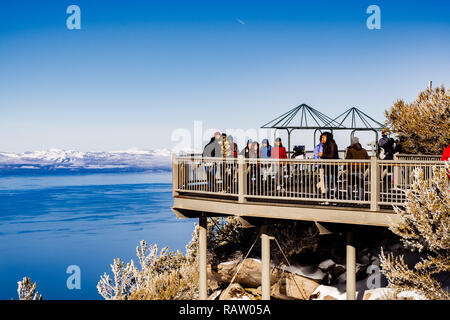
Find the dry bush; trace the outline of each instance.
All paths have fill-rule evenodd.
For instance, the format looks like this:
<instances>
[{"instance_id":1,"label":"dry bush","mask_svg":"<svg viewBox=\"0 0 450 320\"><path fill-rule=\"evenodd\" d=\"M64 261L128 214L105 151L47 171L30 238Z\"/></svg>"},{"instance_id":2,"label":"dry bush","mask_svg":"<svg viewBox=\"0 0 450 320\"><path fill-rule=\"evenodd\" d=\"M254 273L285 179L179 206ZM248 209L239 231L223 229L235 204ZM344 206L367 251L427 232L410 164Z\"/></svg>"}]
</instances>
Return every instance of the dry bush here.
<instances>
[{"instance_id":1,"label":"dry bush","mask_svg":"<svg viewBox=\"0 0 450 320\"><path fill-rule=\"evenodd\" d=\"M420 262L416 263L412 270L404 261L403 256L395 257L392 253L386 256L383 251L380 257L381 261L382 273L387 277L390 288L394 289L396 293L403 291L414 291L422 295L427 299L443 299L448 300L450 296L448 291L443 288L436 277L449 274L450 270L450 196L449 181L445 168L433 168L433 179L425 179L422 170L418 169L414 170L414 181L411 187L407 192L407 200L403 208L395 208L396 213L403 217L403 222L396 226L390 227L391 231L400 236L405 246L411 249L426 254L426 258L422 258Z\"/></svg>"},{"instance_id":2,"label":"dry bush","mask_svg":"<svg viewBox=\"0 0 450 320\"><path fill-rule=\"evenodd\" d=\"M390 109L385 111L386 121L386 127L400 139L401 147L404 153L421 154L442 154L443 149L450 143L450 90L446 90L444 86L432 90L430 89L420 92L418 98L411 103L406 103L401 99L396 101Z\"/></svg>"},{"instance_id":3,"label":"dry bush","mask_svg":"<svg viewBox=\"0 0 450 320\"><path fill-rule=\"evenodd\" d=\"M97 287L99 294L108 300L169 300L173 299L177 300L194 299L198 296L198 274L197 249L198 227L195 228L191 242L186 246L187 254L185 255L178 251L171 251L166 246L158 254L158 249L157 245L147 245L146 241L141 241L139 246L136 248L140 269L135 265L133 260L126 264L119 259L115 259L111 267L113 279L106 273L101 277Z\"/></svg>"}]
</instances>

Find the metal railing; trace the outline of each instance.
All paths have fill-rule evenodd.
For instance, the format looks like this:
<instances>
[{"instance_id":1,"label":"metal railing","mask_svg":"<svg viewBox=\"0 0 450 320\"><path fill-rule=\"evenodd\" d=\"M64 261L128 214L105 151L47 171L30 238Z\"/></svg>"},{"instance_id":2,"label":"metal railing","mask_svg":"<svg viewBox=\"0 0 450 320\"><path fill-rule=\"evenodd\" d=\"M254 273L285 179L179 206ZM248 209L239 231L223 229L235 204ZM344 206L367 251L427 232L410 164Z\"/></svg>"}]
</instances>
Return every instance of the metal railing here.
<instances>
[{"instance_id":1,"label":"metal railing","mask_svg":"<svg viewBox=\"0 0 450 320\"><path fill-rule=\"evenodd\" d=\"M441 155L429 155L409 154L395 154L394 156L394 160L405 160L424 161L440 161L441 157Z\"/></svg>"},{"instance_id":2,"label":"metal railing","mask_svg":"<svg viewBox=\"0 0 450 320\"><path fill-rule=\"evenodd\" d=\"M209 158L198 156L173 156L173 186L174 194L185 193L194 193L220 197L228 196L239 202L257 200L310 202L319 205L337 204L365 206L376 212L382 206L402 205L406 198L406 190L410 187L413 180L412 172L417 168L423 169L425 178L431 179L433 166L445 166L444 162L438 161L398 160L380 160L374 157L367 160L260 159L246 159L241 156L237 158Z\"/></svg>"}]
</instances>

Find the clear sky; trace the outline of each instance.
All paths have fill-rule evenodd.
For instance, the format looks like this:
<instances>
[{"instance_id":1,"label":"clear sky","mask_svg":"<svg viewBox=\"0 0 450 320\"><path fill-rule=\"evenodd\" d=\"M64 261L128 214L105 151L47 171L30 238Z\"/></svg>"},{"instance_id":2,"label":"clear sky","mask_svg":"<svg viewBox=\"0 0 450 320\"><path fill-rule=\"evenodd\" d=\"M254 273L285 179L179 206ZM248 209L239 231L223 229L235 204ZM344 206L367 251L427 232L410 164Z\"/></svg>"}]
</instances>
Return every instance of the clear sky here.
<instances>
[{"instance_id":1,"label":"clear sky","mask_svg":"<svg viewBox=\"0 0 450 320\"><path fill-rule=\"evenodd\" d=\"M431 79L434 85L450 86L450 1L279 1L196 1L72 0L38 1L6 0L0 2L0 151L18 152L55 148L89 151L109 151L135 147L145 149L174 147L170 136L178 127L193 130L194 120L203 121L203 129L256 128L297 105L306 103L331 116L336 116L352 106L357 106L381 122L385 119L383 113L398 98L413 100ZM67 6L77 4L81 10L81 30L69 30L66 26ZM381 30L369 30L366 25L368 5L379 5L381 12Z\"/></svg>"}]
</instances>

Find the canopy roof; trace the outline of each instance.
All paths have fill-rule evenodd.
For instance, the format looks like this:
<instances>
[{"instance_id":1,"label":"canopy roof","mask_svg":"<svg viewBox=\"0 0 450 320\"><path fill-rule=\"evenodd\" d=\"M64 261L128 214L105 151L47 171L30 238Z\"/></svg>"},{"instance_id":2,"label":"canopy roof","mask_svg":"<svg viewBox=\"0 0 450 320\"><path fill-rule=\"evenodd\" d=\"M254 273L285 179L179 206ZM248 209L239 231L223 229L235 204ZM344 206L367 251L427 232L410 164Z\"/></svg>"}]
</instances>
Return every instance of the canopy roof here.
<instances>
[{"instance_id":1,"label":"canopy roof","mask_svg":"<svg viewBox=\"0 0 450 320\"><path fill-rule=\"evenodd\" d=\"M334 121L328 124L330 125L335 125L335 123L347 129L353 129L364 130L366 129L371 130L375 130L379 131L383 129L384 125L377 121L372 118L362 111L355 107L352 107L332 120Z\"/></svg>"},{"instance_id":2,"label":"canopy roof","mask_svg":"<svg viewBox=\"0 0 450 320\"><path fill-rule=\"evenodd\" d=\"M262 128L287 129L306 129L329 128L339 128L344 129L344 127L336 122L336 121L317 110L305 104L301 104L267 123L262 126Z\"/></svg>"},{"instance_id":3,"label":"canopy roof","mask_svg":"<svg viewBox=\"0 0 450 320\"><path fill-rule=\"evenodd\" d=\"M267 123L260 128L288 129L288 131L296 129L318 129L347 130L374 130L379 131L383 129L383 124L375 120L362 111L355 107L352 107L340 115L333 119L313 108L305 104L301 104Z\"/></svg>"}]
</instances>

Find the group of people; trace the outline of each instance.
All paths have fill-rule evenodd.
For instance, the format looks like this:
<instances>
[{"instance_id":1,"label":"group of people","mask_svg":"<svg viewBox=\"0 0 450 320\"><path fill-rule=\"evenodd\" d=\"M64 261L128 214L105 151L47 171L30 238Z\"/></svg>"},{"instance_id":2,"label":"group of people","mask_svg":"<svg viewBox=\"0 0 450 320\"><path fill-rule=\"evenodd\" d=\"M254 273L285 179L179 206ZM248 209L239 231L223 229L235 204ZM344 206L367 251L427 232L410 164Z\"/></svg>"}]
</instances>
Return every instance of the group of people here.
<instances>
[{"instance_id":1,"label":"group of people","mask_svg":"<svg viewBox=\"0 0 450 320\"><path fill-rule=\"evenodd\" d=\"M316 163L308 166L308 170L313 172L317 179L314 183L314 187L328 199L342 199L339 194L338 178L346 182L347 189L345 200L365 200L364 188L367 178L369 163L352 161L343 166L341 171L339 165L332 162ZM263 139L260 145L257 141L248 140L243 150L239 152L238 145L233 141L233 137L224 133L216 132L204 149L202 154L204 157L237 158L239 154L248 159L287 159L289 156L280 138L276 138L273 147L267 139ZM276 165L260 162L249 161L247 168L248 175L247 188L253 188L260 191L260 185L270 176L274 177L277 190L284 189L284 176L301 175L307 165L303 164L292 164L285 162L280 162ZM313 153L313 159L331 160L339 159L338 147L331 132L323 132L320 137L320 141L315 147ZM383 130L381 138L378 143L379 147L378 152L380 159L387 160L393 160L394 154L400 151L400 142L388 137L387 131ZM345 150L344 160L366 160L370 159L368 152L360 143L358 137L353 137L350 144ZM307 159L304 146L295 146L290 159ZM227 174L232 176L228 181L233 180L235 170L232 165L226 164L221 170L221 175ZM208 183L212 182L217 169L212 166L206 168L209 176ZM221 180L226 181L224 175ZM448 154L450 149L446 148Z\"/></svg>"},{"instance_id":2,"label":"group of people","mask_svg":"<svg viewBox=\"0 0 450 320\"><path fill-rule=\"evenodd\" d=\"M287 158L286 148L282 145L281 138L277 138L275 141L275 146L272 147L267 139L263 139L261 145L257 142L249 139L244 149L240 153L237 145L233 140L232 136L225 133L216 132L209 142L205 147L202 153L203 157L214 157L235 158L239 155L242 155L246 158L259 158L263 159L267 158L278 159L283 159Z\"/></svg>"},{"instance_id":3,"label":"group of people","mask_svg":"<svg viewBox=\"0 0 450 320\"><path fill-rule=\"evenodd\" d=\"M283 146L281 138L276 138L274 146L271 146L268 139L263 139L260 145L257 141L248 140L244 149L240 153L237 144L233 141L233 137L224 133L216 132L209 142L205 147L202 154L205 157L237 158L238 154L250 159L288 159L288 154L285 147ZM248 183L254 182L254 187L259 190L262 179L261 176L273 175L279 191L284 188L283 178L285 171L290 172L289 164L284 165L281 161L279 165L273 166L264 163L256 164L250 162L248 166ZM338 199L338 170L336 165L330 164L321 166L317 165L312 166L319 176L320 174L324 192L327 198L333 196ZM326 160L339 159L338 147L331 132L325 132L320 136L320 141L314 149L313 158ZM366 149L362 148L358 138L354 137L351 145L347 148L345 159L369 159ZM348 169L348 186L358 186L358 191L363 188L364 180L361 176L361 172L360 166ZM295 159L307 159L304 146L296 146L293 153L290 158ZM221 171L235 172L230 165L230 168L225 168ZM207 171L209 175L214 174L213 169L208 167ZM348 191L353 195L353 189ZM331 195L332 188L335 192ZM223 176L222 181L227 180ZM211 182L210 178L207 182ZM357 192L361 195L362 192Z\"/></svg>"}]
</instances>

